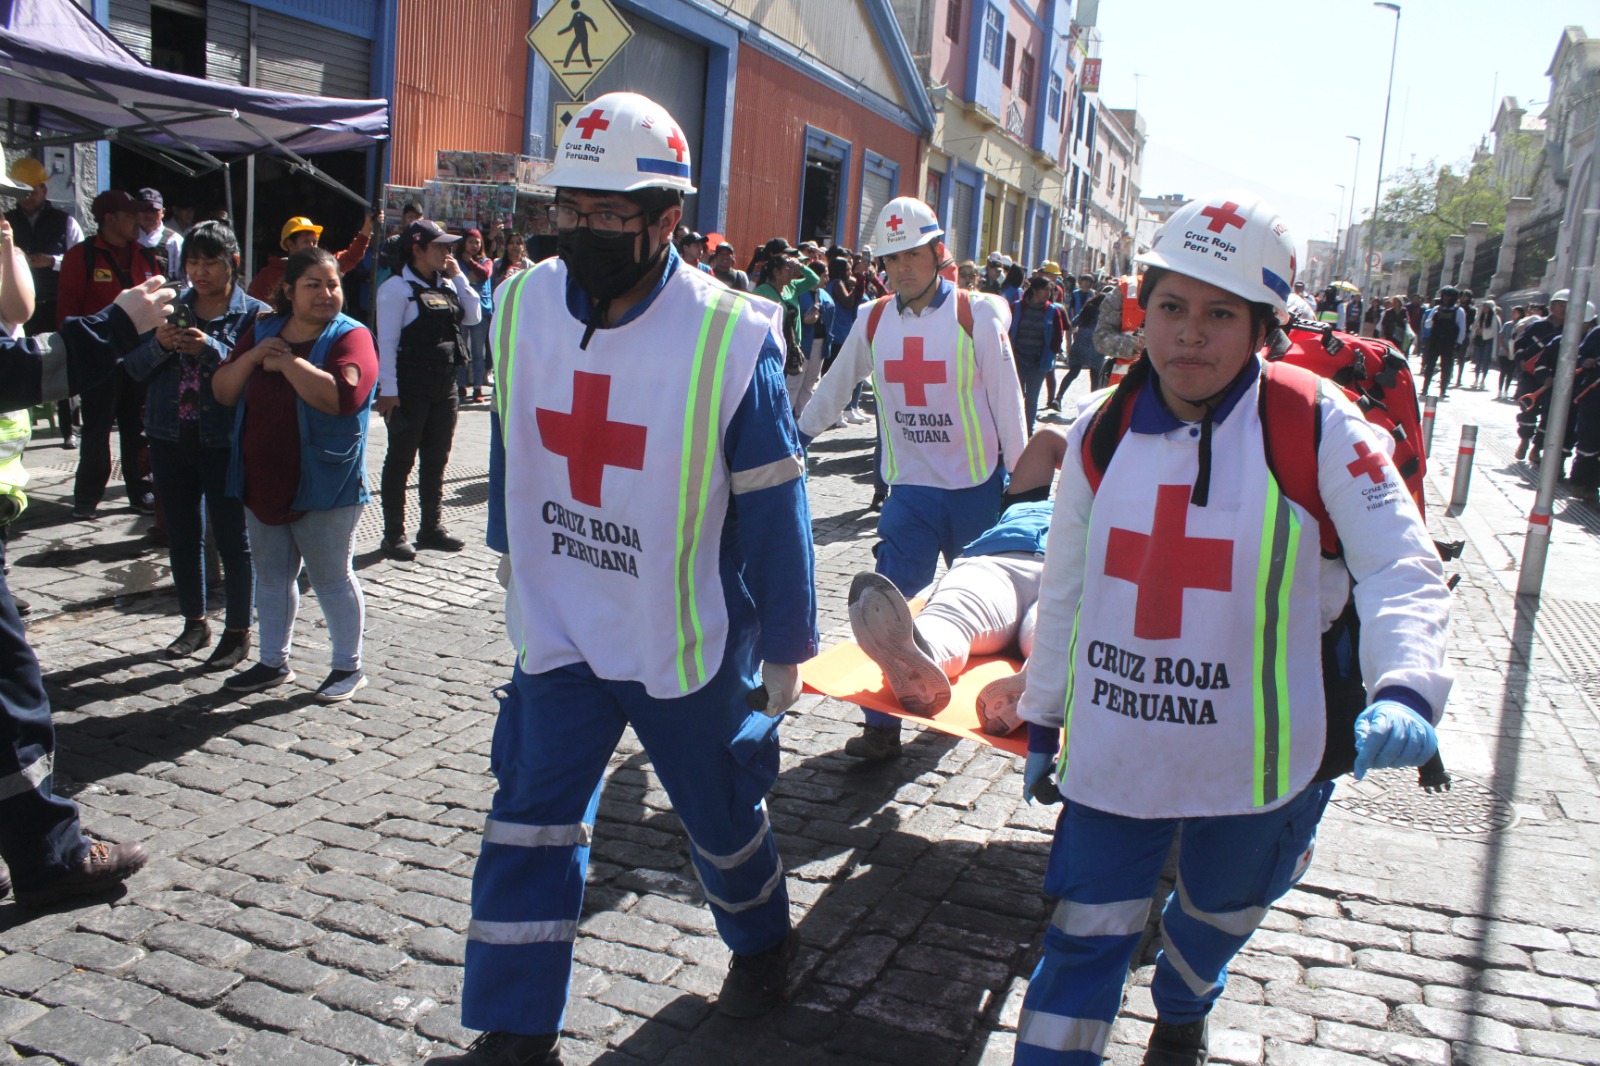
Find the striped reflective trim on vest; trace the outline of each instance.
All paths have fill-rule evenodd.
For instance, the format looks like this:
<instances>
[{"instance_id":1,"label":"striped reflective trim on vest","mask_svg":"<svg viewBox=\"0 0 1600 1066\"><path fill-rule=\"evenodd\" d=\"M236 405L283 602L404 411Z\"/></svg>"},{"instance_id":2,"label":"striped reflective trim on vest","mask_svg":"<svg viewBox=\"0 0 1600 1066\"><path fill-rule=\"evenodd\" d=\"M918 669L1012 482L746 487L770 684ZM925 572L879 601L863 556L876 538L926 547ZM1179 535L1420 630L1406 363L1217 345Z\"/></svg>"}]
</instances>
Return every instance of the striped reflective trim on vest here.
<instances>
[{"instance_id":1,"label":"striped reflective trim on vest","mask_svg":"<svg viewBox=\"0 0 1600 1066\"><path fill-rule=\"evenodd\" d=\"M519 299L521 289L533 272L525 269L505 285L500 304L501 312L495 320L496 327L490 338L492 363L496 376L494 393L495 407L500 420L502 440L506 431L507 413L509 407L515 355L514 340L520 335L524 304Z\"/></svg>"},{"instance_id":2,"label":"striped reflective trim on vest","mask_svg":"<svg viewBox=\"0 0 1600 1066\"><path fill-rule=\"evenodd\" d=\"M1111 1023L1098 1019L1077 1018L1031 1009L1022 1011L1018 1026L1017 1043L1062 1052L1085 1052L1097 1055L1102 1053L1109 1039Z\"/></svg>"},{"instance_id":3,"label":"striped reflective trim on vest","mask_svg":"<svg viewBox=\"0 0 1600 1066\"><path fill-rule=\"evenodd\" d=\"M1255 717L1255 742L1252 769L1254 806L1264 806L1280 799L1290 779L1291 727L1288 672L1289 607L1302 524L1274 478L1269 475L1256 586L1258 620L1255 630L1253 685Z\"/></svg>"},{"instance_id":4,"label":"striped reflective trim on vest","mask_svg":"<svg viewBox=\"0 0 1600 1066\"><path fill-rule=\"evenodd\" d=\"M35 790L53 771L53 754L46 753L32 763L18 771L0 779L0 800Z\"/></svg>"},{"instance_id":5,"label":"striped reflective trim on vest","mask_svg":"<svg viewBox=\"0 0 1600 1066\"><path fill-rule=\"evenodd\" d=\"M745 297L730 290L722 290L705 312L695 353L684 417L681 472L674 561L675 614L678 640L677 670L680 688L686 692L702 686L708 678L695 575L695 561L705 548L703 522L720 440L720 417L724 372L735 325ZM711 537L711 550L715 550L721 530Z\"/></svg>"},{"instance_id":6,"label":"striped reflective trim on vest","mask_svg":"<svg viewBox=\"0 0 1600 1066\"><path fill-rule=\"evenodd\" d=\"M10 412L0 415L0 464L22 455L31 437L31 428L32 422L30 409Z\"/></svg>"},{"instance_id":7,"label":"striped reflective trim on vest","mask_svg":"<svg viewBox=\"0 0 1600 1066\"><path fill-rule=\"evenodd\" d=\"M974 340L963 328L958 331L956 360L957 364L958 402L962 420L964 441L970 476L974 485L982 484L989 476L983 461L983 436L974 393L977 373Z\"/></svg>"},{"instance_id":8,"label":"striped reflective trim on vest","mask_svg":"<svg viewBox=\"0 0 1600 1066\"><path fill-rule=\"evenodd\" d=\"M1052 918L1052 925L1065 935L1076 937L1129 936L1141 934L1147 922L1152 900L1147 898L1092 904L1062 899L1059 903Z\"/></svg>"},{"instance_id":9,"label":"striped reflective trim on vest","mask_svg":"<svg viewBox=\"0 0 1600 1066\"><path fill-rule=\"evenodd\" d=\"M726 871L742 865L750 859L762 845L770 830L770 815L764 803L762 809L762 822L757 831L748 842L732 854L722 855L710 853L691 838L691 843L701 858L717 869Z\"/></svg>"},{"instance_id":10,"label":"striped reflective trim on vest","mask_svg":"<svg viewBox=\"0 0 1600 1066\"><path fill-rule=\"evenodd\" d=\"M1070 735L1075 693L1076 669L1076 649L1078 645L1082 601L1081 597L1074 613L1074 622L1067 655L1069 666L1068 678L1063 710L1063 721L1060 740L1060 751L1056 768L1058 781L1064 780L1068 763L1068 742Z\"/></svg>"},{"instance_id":11,"label":"striped reflective trim on vest","mask_svg":"<svg viewBox=\"0 0 1600 1066\"><path fill-rule=\"evenodd\" d=\"M560 825L530 825L487 819L483 834L483 842L518 847L533 847L590 846L592 832L591 827L583 823Z\"/></svg>"},{"instance_id":12,"label":"striped reflective trim on vest","mask_svg":"<svg viewBox=\"0 0 1600 1066\"><path fill-rule=\"evenodd\" d=\"M515 922L500 922L472 919L467 930L468 939L482 943L496 945L523 945L543 943L570 943L575 940L579 922L573 920L562 920Z\"/></svg>"},{"instance_id":13,"label":"striped reflective trim on vest","mask_svg":"<svg viewBox=\"0 0 1600 1066\"><path fill-rule=\"evenodd\" d=\"M893 423L880 415L878 419L883 447L883 478L886 483L892 485L898 482L898 469L893 440ZM878 362L874 342L869 342L872 349L873 372L871 376L876 404L882 404L882 398L888 395L878 374Z\"/></svg>"}]
</instances>

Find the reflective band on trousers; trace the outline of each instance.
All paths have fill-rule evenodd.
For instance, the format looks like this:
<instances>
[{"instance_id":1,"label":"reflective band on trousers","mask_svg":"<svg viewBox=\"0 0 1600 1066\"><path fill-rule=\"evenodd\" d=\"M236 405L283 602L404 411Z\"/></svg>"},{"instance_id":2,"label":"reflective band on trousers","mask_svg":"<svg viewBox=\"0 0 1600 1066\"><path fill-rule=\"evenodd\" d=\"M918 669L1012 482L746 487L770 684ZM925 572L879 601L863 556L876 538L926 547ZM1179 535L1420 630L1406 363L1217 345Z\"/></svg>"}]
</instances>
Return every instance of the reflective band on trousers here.
<instances>
[{"instance_id":1,"label":"reflective band on trousers","mask_svg":"<svg viewBox=\"0 0 1600 1066\"><path fill-rule=\"evenodd\" d=\"M583 823L564 825L527 825L488 819L485 824L483 842L510 846L527 847L587 846L591 843L591 827Z\"/></svg>"},{"instance_id":2,"label":"reflective band on trousers","mask_svg":"<svg viewBox=\"0 0 1600 1066\"><path fill-rule=\"evenodd\" d=\"M1279 800L1290 778L1291 729L1288 668L1289 606L1301 530L1300 520L1269 473L1261 536L1263 550L1259 556L1256 597L1258 615L1255 630L1253 688L1255 716L1254 805L1260 807Z\"/></svg>"},{"instance_id":3,"label":"reflective band on trousers","mask_svg":"<svg viewBox=\"0 0 1600 1066\"><path fill-rule=\"evenodd\" d=\"M35 790L51 774L53 767L53 755L45 754L24 768L0 779L0 800Z\"/></svg>"},{"instance_id":4,"label":"reflective band on trousers","mask_svg":"<svg viewBox=\"0 0 1600 1066\"><path fill-rule=\"evenodd\" d=\"M1253 934L1263 920L1269 908L1265 906L1248 907L1226 912L1210 912L1202 910L1193 904L1180 873L1176 885L1176 891L1181 909L1188 916L1231 936L1245 938Z\"/></svg>"},{"instance_id":5,"label":"reflective band on trousers","mask_svg":"<svg viewBox=\"0 0 1600 1066\"><path fill-rule=\"evenodd\" d=\"M1019 1021L1017 1037L1018 1043L1063 1052L1084 1052L1100 1054L1106 1046L1111 1028L1110 1023L1096 1019L1075 1018L1036 1010L1024 1010Z\"/></svg>"},{"instance_id":6,"label":"reflective band on trousers","mask_svg":"<svg viewBox=\"0 0 1600 1066\"><path fill-rule=\"evenodd\" d=\"M708 678L695 579L695 559L707 546L703 543L705 510L720 441L720 417L724 372L734 327L745 296L726 289L705 312L695 352L683 425L682 462L675 546L675 601L678 644L677 668L680 686L684 692L700 687ZM717 550L721 530L716 530L710 538L709 550Z\"/></svg>"},{"instance_id":7,"label":"reflective band on trousers","mask_svg":"<svg viewBox=\"0 0 1600 1066\"><path fill-rule=\"evenodd\" d=\"M569 943L575 940L579 922L572 920L531 921L525 922L497 922L474 919L469 922L467 934L469 940L496 945L521 945L543 943Z\"/></svg>"},{"instance_id":8,"label":"reflective band on trousers","mask_svg":"<svg viewBox=\"0 0 1600 1066\"><path fill-rule=\"evenodd\" d=\"M730 870L742 865L757 851L768 835L770 828L770 814L763 803L761 826L749 841L734 853L727 855L716 855L707 851L691 839L695 851L709 864L719 870Z\"/></svg>"},{"instance_id":9,"label":"reflective band on trousers","mask_svg":"<svg viewBox=\"0 0 1600 1066\"><path fill-rule=\"evenodd\" d=\"M1215 983L1207 981L1198 975L1175 946L1164 925L1162 932L1164 957L1178 974L1192 993L1198 997L1207 997L1216 989Z\"/></svg>"},{"instance_id":10,"label":"reflective band on trousers","mask_svg":"<svg viewBox=\"0 0 1600 1066\"><path fill-rule=\"evenodd\" d=\"M1053 926L1065 935L1076 937L1116 936L1130 936L1142 933L1148 917L1152 901L1148 898L1094 904L1063 900L1059 902L1052 919Z\"/></svg>"},{"instance_id":11,"label":"reflective band on trousers","mask_svg":"<svg viewBox=\"0 0 1600 1066\"><path fill-rule=\"evenodd\" d=\"M708 903L730 914L736 914L765 904L779 885L783 882L785 871L780 863L755 897L747 901L733 902L725 900L711 893L704 884L704 878L700 877L702 891ZM697 878L701 875L696 867Z\"/></svg>"}]
</instances>

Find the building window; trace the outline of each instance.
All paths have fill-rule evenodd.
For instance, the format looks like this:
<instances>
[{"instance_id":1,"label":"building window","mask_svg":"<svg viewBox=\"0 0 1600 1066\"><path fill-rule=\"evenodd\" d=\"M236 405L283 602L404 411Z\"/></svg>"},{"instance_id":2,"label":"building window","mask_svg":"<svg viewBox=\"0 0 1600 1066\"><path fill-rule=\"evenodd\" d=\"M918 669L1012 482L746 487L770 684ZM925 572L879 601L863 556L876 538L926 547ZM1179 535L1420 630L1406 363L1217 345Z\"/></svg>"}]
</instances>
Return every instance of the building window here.
<instances>
[{"instance_id":1,"label":"building window","mask_svg":"<svg viewBox=\"0 0 1600 1066\"><path fill-rule=\"evenodd\" d=\"M1002 78L1004 85L1008 88L1012 88L1014 84L1013 74L1015 66L1016 46L1016 37L1007 33L1006 38Z\"/></svg>"},{"instance_id":2,"label":"building window","mask_svg":"<svg viewBox=\"0 0 1600 1066\"><path fill-rule=\"evenodd\" d=\"M997 68L1001 65L1002 58L1004 27L1003 17L999 9L986 4L983 45L983 58L990 65Z\"/></svg>"},{"instance_id":3,"label":"building window","mask_svg":"<svg viewBox=\"0 0 1600 1066\"><path fill-rule=\"evenodd\" d=\"M1099 151L1094 151L1093 155L1092 178L1094 184L1097 188L1101 183L1103 170L1103 153Z\"/></svg>"},{"instance_id":4,"label":"building window","mask_svg":"<svg viewBox=\"0 0 1600 1066\"><path fill-rule=\"evenodd\" d=\"M1062 119L1063 91L1063 80L1058 74L1051 74L1049 82L1048 112L1050 119L1059 123Z\"/></svg>"},{"instance_id":5,"label":"building window","mask_svg":"<svg viewBox=\"0 0 1600 1066\"><path fill-rule=\"evenodd\" d=\"M947 17L945 30L947 38L954 42L959 43L961 39L961 29L963 21L963 0L949 0L947 10Z\"/></svg>"},{"instance_id":6,"label":"building window","mask_svg":"<svg viewBox=\"0 0 1600 1066\"><path fill-rule=\"evenodd\" d=\"M1030 105L1034 103L1035 85L1035 62L1032 54L1025 51L1021 57L1019 70L1020 94Z\"/></svg>"}]
</instances>

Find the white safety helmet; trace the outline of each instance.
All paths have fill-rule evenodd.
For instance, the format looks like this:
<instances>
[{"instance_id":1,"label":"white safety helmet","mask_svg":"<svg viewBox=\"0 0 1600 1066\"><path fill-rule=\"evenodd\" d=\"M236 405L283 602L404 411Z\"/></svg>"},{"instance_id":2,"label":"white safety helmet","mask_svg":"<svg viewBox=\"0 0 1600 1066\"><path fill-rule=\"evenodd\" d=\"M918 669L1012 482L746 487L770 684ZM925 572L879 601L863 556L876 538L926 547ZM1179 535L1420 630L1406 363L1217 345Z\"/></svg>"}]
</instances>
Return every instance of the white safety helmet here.
<instances>
[{"instance_id":1,"label":"white safety helmet","mask_svg":"<svg viewBox=\"0 0 1600 1066\"><path fill-rule=\"evenodd\" d=\"M1550 299L1549 303L1570 303L1570 289L1563 289L1554 293ZM1597 316L1596 304L1590 301L1585 301L1585 314L1583 322L1593 321Z\"/></svg>"},{"instance_id":2,"label":"white safety helmet","mask_svg":"<svg viewBox=\"0 0 1600 1066\"><path fill-rule=\"evenodd\" d=\"M553 187L622 192L633 192L648 188L676 189L688 195L697 192L691 180L690 148L679 126L665 108L641 94L613 91L579 107L579 114L567 125L550 171L539 181Z\"/></svg>"},{"instance_id":3,"label":"white safety helmet","mask_svg":"<svg viewBox=\"0 0 1600 1066\"><path fill-rule=\"evenodd\" d=\"M941 238L944 232L933 210L925 203L913 197L903 196L892 199L881 209L874 232L873 247L877 256L886 256L919 247Z\"/></svg>"},{"instance_id":4,"label":"white safety helmet","mask_svg":"<svg viewBox=\"0 0 1600 1066\"><path fill-rule=\"evenodd\" d=\"M1252 194L1238 193L1190 201L1173 214L1154 236L1150 251L1135 257L1137 263L1166 269L1204 281L1253 303L1267 303L1279 312L1285 311L1296 273L1296 256L1292 237L1277 211Z\"/></svg>"}]
</instances>

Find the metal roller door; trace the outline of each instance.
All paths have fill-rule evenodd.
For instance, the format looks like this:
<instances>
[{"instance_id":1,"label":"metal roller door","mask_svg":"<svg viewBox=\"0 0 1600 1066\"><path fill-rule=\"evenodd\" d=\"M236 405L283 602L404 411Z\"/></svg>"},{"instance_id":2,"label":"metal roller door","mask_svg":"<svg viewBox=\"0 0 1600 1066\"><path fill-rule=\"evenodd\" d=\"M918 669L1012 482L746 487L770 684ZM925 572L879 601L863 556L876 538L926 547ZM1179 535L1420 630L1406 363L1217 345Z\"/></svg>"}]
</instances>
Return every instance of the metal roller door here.
<instances>
[{"instance_id":1,"label":"metal roller door","mask_svg":"<svg viewBox=\"0 0 1600 1066\"><path fill-rule=\"evenodd\" d=\"M863 173L860 208L860 221L857 248L872 243L872 233L881 209L893 196L893 188L890 176L864 167Z\"/></svg>"},{"instance_id":2,"label":"metal roller door","mask_svg":"<svg viewBox=\"0 0 1600 1066\"><path fill-rule=\"evenodd\" d=\"M954 185L952 200L952 215L947 227L952 239L951 247L956 258L961 259L974 257L971 223L976 194L975 187L957 180Z\"/></svg>"}]
</instances>

